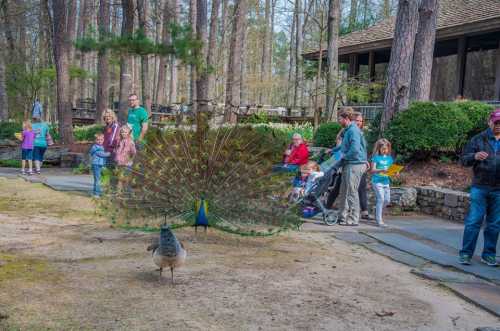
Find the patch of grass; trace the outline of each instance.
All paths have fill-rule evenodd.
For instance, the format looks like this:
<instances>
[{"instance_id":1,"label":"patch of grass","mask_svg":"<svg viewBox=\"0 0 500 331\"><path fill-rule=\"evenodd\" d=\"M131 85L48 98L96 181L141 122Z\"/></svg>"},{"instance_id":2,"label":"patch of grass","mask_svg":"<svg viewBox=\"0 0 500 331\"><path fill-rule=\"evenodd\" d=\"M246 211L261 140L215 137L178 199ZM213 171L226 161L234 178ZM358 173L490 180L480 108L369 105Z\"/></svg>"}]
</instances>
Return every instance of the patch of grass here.
<instances>
[{"instance_id":1,"label":"patch of grass","mask_svg":"<svg viewBox=\"0 0 500 331\"><path fill-rule=\"evenodd\" d=\"M63 219L71 219L81 221L98 221L100 218L96 213L95 205L90 198L75 194L64 192L58 192L46 187L42 184L29 183L19 179L15 180L10 179L0 178L0 212L12 215L33 216L41 215L54 216Z\"/></svg>"},{"instance_id":2,"label":"patch of grass","mask_svg":"<svg viewBox=\"0 0 500 331\"><path fill-rule=\"evenodd\" d=\"M20 168L21 166L21 160L0 160L0 167L16 168Z\"/></svg>"},{"instance_id":3,"label":"patch of grass","mask_svg":"<svg viewBox=\"0 0 500 331\"><path fill-rule=\"evenodd\" d=\"M26 258L12 255L0 254L0 261L2 264L0 268L0 282L8 280L21 280L24 282L33 282L49 278L53 280L54 272L46 262L31 258Z\"/></svg>"}]
</instances>

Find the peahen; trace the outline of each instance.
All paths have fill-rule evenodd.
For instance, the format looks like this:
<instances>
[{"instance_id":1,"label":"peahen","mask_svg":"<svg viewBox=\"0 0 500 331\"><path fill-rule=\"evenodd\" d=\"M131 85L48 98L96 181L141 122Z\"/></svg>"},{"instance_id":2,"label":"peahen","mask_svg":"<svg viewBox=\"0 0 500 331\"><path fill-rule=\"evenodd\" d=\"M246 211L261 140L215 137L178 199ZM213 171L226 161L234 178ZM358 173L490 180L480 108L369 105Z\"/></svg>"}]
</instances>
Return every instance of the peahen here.
<instances>
[{"instance_id":1,"label":"peahen","mask_svg":"<svg viewBox=\"0 0 500 331\"><path fill-rule=\"evenodd\" d=\"M272 130L263 130L258 127L237 125L212 127L197 125L195 130L188 129L158 130L149 134L146 146L136 157L133 168L127 179L128 186L125 190L112 192L108 196L113 205L107 210L127 211L129 220L136 214L143 218L165 216L173 223L183 223L195 226L212 227L225 231L246 235L271 235L288 228L297 228L301 222L294 211L289 209L286 203L286 192L290 186L289 175L272 173L273 164L279 162L284 145L284 139L275 135Z\"/></svg>"},{"instance_id":2,"label":"peahen","mask_svg":"<svg viewBox=\"0 0 500 331\"><path fill-rule=\"evenodd\" d=\"M161 279L163 268L170 268L172 284L174 284L174 280L173 271L184 264L188 253L182 244L173 233L168 225L162 225L160 229L160 236L158 241L148 247L147 250L152 252L153 261L160 269L160 279Z\"/></svg>"}]
</instances>

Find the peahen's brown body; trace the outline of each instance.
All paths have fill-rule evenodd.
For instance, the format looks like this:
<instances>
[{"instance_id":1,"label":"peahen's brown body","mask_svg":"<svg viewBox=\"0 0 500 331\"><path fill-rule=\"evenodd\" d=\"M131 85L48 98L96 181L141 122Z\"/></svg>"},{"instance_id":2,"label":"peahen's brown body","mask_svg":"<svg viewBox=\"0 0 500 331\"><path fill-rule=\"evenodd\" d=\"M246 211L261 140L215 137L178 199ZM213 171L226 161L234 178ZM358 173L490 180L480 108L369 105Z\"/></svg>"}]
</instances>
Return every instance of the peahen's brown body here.
<instances>
[{"instance_id":1,"label":"peahen's brown body","mask_svg":"<svg viewBox=\"0 0 500 331\"><path fill-rule=\"evenodd\" d=\"M153 262L160 268L160 278L164 268L170 268L172 282L174 284L173 271L184 264L187 256L187 252L181 242L177 239L168 226L162 226L160 231L160 237L158 241L147 248L148 251L152 251Z\"/></svg>"}]
</instances>

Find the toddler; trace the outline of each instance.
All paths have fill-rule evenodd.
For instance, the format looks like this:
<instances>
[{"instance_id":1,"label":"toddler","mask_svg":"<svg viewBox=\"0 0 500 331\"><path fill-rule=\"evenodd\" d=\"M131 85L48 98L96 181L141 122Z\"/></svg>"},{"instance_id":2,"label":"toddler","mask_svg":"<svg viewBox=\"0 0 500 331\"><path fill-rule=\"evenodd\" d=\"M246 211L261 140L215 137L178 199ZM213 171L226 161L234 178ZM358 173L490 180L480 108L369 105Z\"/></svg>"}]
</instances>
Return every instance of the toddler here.
<instances>
[{"instance_id":1,"label":"toddler","mask_svg":"<svg viewBox=\"0 0 500 331\"><path fill-rule=\"evenodd\" d=\"M101 189L100 184L102 170L106 162L106 158L110 156L110 153L105 151L103 146L104 140L104 134L100 133L95 135L95 143L91 148L89 152L91 159L91 164L94 182L93 189L93 197L100 197L101 193Z\"/></svg>"},{"instance_id":2,"label":"toddler","mask_svg":"<svg viewBox=\"0 0 500 331\"><path fill-rule=\"evenodd\" d=\"M386 226L383 220L383 210L390 201L390 178L387 174L387 171L393 163L393 159L391 155L391 143L386 139L379 139L375 144L371 162L372 182L372 186L376 196L376 220L378 225L384 227Z\"/></svg>"},{"instance_id":3,"label":"toddler","mask_svg":"<svg viewBox=\"0 0 500 331\"><path fill-rule=\"evenodd\" d=\"M27 173L29 175L33 175L32 161L33 157L33 153L35 134L32 128L31 122L27 120L23 122L22 141L21 150L22 148L22 167L21 172L24 176L26 173L25 169L26 163L28 163L29 169Z\"/></svg>"}]
</instances>

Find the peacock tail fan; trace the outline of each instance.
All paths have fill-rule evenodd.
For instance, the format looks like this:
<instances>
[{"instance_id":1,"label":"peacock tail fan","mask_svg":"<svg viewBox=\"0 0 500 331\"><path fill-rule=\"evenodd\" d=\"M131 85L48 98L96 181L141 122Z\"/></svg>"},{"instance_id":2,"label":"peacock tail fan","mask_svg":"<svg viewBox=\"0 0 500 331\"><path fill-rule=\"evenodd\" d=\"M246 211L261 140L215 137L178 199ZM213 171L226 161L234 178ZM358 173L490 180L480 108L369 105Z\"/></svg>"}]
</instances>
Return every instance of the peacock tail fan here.
<instances>
[{"instance_id":1,"label":"peacock tail fan","mask_svg":"<svg viewBox=\"0 0 500 331\"><path fill-rule=\"evenodd\" d=\"M287 207L286 193L290 186L290 175L273 173L272 166L280 161L282 147L277 138L270 133L257 130L250 126L239 126L221 126L202 133L185 129L158 131L149 137L147 145L136 157L133 168L129 171L118 171L116 180L120 185L108 188L107 202L110 209L120 212L130 218L139 217L154 219L159 225L164 216L172 221L194 225L202 207L209 226L235 233L254 235L272 234L290 228L298 227L301 222L296 212Z\"/></svg>"}]
</instances>

